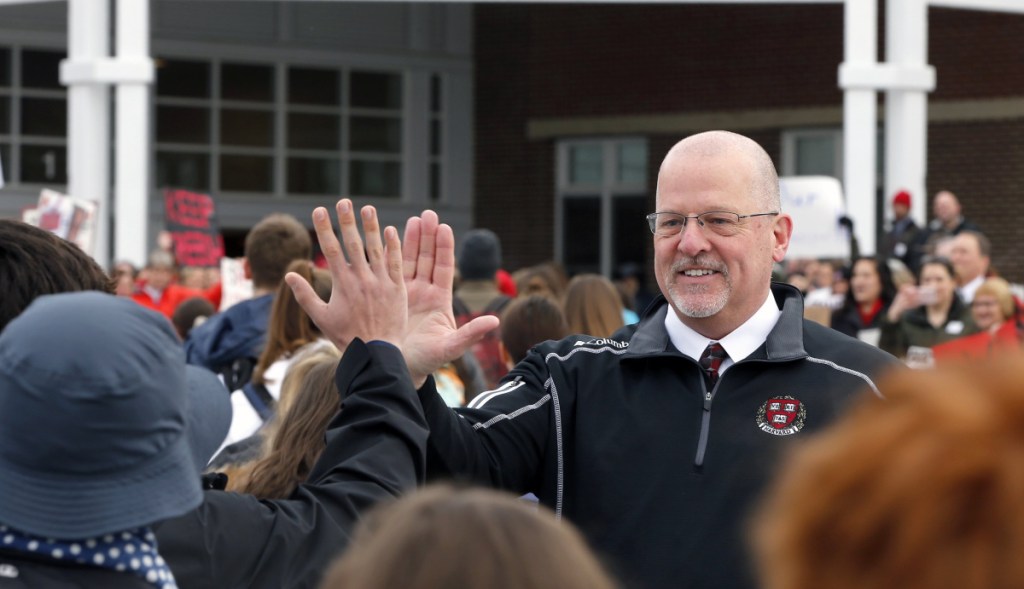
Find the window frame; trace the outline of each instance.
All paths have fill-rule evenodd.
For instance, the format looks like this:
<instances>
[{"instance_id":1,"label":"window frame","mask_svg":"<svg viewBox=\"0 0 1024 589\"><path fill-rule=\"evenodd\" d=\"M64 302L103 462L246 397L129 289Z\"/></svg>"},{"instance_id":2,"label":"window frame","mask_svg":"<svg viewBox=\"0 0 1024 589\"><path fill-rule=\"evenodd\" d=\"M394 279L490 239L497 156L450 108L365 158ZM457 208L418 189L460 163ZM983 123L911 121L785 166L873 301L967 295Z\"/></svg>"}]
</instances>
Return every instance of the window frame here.
<instances>
[{"instance_id":1,"label":"window frame","mask_svg":"<svg viewBox=\"0 0 1024 589\"><path fill-rule=\"evenodd\" d=\"M614 251L612 238L613 228L614 202L616 198L647 198L650 160L650 142L646 136L628 136L577 138L558 140L555 151L556 180L554 248L555 258L559 263L565 263L565 239L564 230L565 204L568 199L598 197L600 205L599 273L607 277L612 276ZM571 150L578 146L601 146L602 171L600 183L580 184L571 182ZM642 181L624 182L618 180L618 146L631 143L643 144L645 151L644 172ZM645 228L645 220L641 218L638 222L638 229Z\"/></svg>"}]
</instances>

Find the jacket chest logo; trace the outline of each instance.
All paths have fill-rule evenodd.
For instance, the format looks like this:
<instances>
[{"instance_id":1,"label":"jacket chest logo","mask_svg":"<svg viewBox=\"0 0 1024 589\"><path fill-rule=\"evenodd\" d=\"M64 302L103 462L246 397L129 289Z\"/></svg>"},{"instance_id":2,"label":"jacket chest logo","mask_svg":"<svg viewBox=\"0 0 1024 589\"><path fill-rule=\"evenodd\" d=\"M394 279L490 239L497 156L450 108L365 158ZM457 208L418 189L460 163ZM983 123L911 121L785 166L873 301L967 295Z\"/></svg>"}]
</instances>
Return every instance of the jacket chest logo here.
<instances>
[{"instance_id":1,"label":"jacket chest logo","mask_svg":"<svg viewBox=\"0 0 1024 589\"><path fill-rule=\"evenodd\" d=\"M756 423L761 430L767 433L778 436L791 435L800 431L804 426L806 418L806 408L803 403L791 396L778 396L767 399L760 407L756 416Z\"/></svg>"}]
</instances>

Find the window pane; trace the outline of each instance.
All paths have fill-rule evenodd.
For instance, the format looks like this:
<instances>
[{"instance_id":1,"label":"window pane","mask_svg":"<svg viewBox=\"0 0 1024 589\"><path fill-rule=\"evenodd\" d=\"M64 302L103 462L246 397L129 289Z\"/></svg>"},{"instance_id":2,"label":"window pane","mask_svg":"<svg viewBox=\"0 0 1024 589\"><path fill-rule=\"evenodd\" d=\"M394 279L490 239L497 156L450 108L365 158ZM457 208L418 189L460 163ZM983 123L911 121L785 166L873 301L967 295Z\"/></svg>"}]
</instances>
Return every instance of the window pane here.
<instances>
[{"instance_id":1,"label":"window pane","mask_svg":"<svg viewBox=\"0 0 1024 589\"><path fill-rule=\"evenodd\" d=\"M221 189L227 191L264 192L271 192L273 188L272 158L261 156L247 156L225 155L220 157Z\"/></svg>"},{"instance_id":2,"label":"window pane","mask_svg":"<svg viewBox=\"0 0 1024 589\"><path fill-rule=\"evenodd\" d=\"M602 149L600 145L578 145L569 148L569 184L600 184L602 180Z\"/></svg>"},{"instance_id":3,"label":"window pane","mask_svg":"<svg viewBox=\"0 0 1024 589\"><path fill-rule=\"evenodd\" d=\"M401 165L396 162L351 161L350 166L350 172L349 193L355 196L369 196L396 197L400 196L400 183Z\"/></svg>"},{"instance_id":4,"label":"window pane","mask_svg":"<svg viewBox=\"0 0 1024 589\"><path fill-rule=\"evenodd\" d=\"M312 149L335 150L340 149L339 128L340 117L336 115L310 114L303 113L288 113L288 147L299 149Z\"/></svg>"},{"instance_id":5,"label":"window pane","mask_svg":"<svg viewBox=\"0 0 1024 589\"><path fill-rule=\"evenodd\" d=\"M208 144L210 140L210 111L204 108L158 106L156 112L156 134L157 142L168 143L179 143Z\"/></svg>"},{"instance_id":6,"label":"window pane","mask_svg":"<svg viewBox=\"0 0 1024 589\"><path fill-rule=\"evenodd\" d=\"M22 87L29 88L63 90L64 88L59 81L59 63L66 55L62 52L38 50L25 50L21 52L22 60Z\"/></svg>"},{"instance_id":7,"label":"window pane","mask_svg":"<svg viewBox=\"0 0 1024 589\"><path fill-rule=\"evenodd\" d=\"M401 76L397 74L366 72L352 72L350 79L351 97L351 105L355 107L382 108L400 108L402 103L401 96Z\"/></svg>"},{"instance_id":8,"label":"window pane","mask_svg":"<svg viewBox=\"0 0 1024 589\"><path fill-rule=\"evenodd\" d=\"M628 143L618 143L617 148L617 159L618 163L617 178L618 182L629 184L644 184L647 176L647 147L645 143L639 142L630 142Z\"/></svg>"},{"instance_id":9,"label":"window pane","mask_svg":"<svg viewBox=\"0 0 1024 589\"><path fill-rule=\"evenodd\" d=\"M429 197L432 202L437 202L441 200L441 169L440 164L434 163L430 165L430 190Z\"/></svg>"},{"instance_id":10,"label":"window pane","mask_svg":"<svg viewBox=\"0 0 1024 589\"><path fill-rule=\"evenodd\" d=\"M647 213L647 197L642 195L635 196L623 196L613 197L612 228L611 234L613 242L612 251L612 267L617 268L621 263L632 262L646 268L647 245L651 242L651 235L645 217Z\"/></svg>"},{"instance_id":11,"label":"window pane","mask_svg":"<svg viewBox=\"0 0 1024 589\"><path fill-rule=\"evenodd\" d=\"M350 122L350 151L363 151L397 153L401 151L401 128L400 119L372 117L351 117Z\"/></svg>"},{"instance_id":12,"label":"window pane","mask_svg":"<svg viewBox=\"0 0 1024 589\"><path fill-rule=\"evenodd\" d=\"M67 108L65 100L61 99L23 98L21 118L22 126L22 134L27 135L61 137L66 136L67 122Z\"/></svg>"},{"instance_id":13,"label":"window pane","mask_svg":"<svg viewBox=\"0 0 1024 589\"><path fill-rule=\"evenodd\" d=\"M9 184L12 182L12 171L10 155L11 151L10 145L6 144L0 143L0 170L2 170L5 182Z\"/></svg>"},{"instance_id":14,"label":"window pane","mask_svg":"<svg viewBox=\"0 0 1024 589\"><path fill-rule=\"evenodd\" d=\"M442 149L441 145L442 141L441 130L441 122L436 119L431 121L430 135L431 155L436 156L440 154Z\"/></svg>"},{"instance_id":15,"label":"window pane","mask_svg":"<svg viewBox=\"0 0 1024 589\"><path fill-rule=\"evenodd\" d=\"M0 86L6 87L11 85L11 79L10 50L6 48L0 48Z\"/></svg>"},{"instance_id":16,"label":"window pane","mask_svg":"<svg viewBox=\"0 0 1024 589\"><path fill-rule=\"evenodd\" d=\"M796 138L797 163L797 175L822 175L835 176L835 143L831 136L810 136Z\"/></svg>"},{"instance_id":17,"label":"window pane","mask_svg":"<svg viewBox=\"0 0 1024 589\"><path fill-rule=\"evenodd\" d=\"M220 128L221 136L220 140L223 145L249 146L260 147L272 147L274 140L274 113L267 111L260 111L229 109L221 110Z\"/></svg>"},{"instance_id":18,"label":"window pane","mask_svg":"<svg viewBox=\"0 0 1024 589\"><path fill-rule=\"evenodd\" d=\"M442 91L441 76L434 74L431 78L431 111L434 113L439 113L442 109L441 105L442 103Z\"/></svg>"},{"instance_id":19,"label":"window pane","mask_svg":"<svg viewBox=\"0 0 1024 589\"><path fill-rule=\"evenodd\" d=\"M600 199L596 197L576 197L563 199L562 239L564 256L563 261L567 271L571 275L583 272L600 272Z\"/></svg>"},{"instance_id":20,"label":"window pane","mask_svg":"<svg viewBox=\"0 0 1024 589\"><path fill-rule=\"evenodd\" d=\"M35 183L66 184L67 180L66 168L67 168L66 147L21 145L21 181Z\"/></svg>"},{"instance_id":21,"label":"window pane","mask_svg":"<svg viewBox=\"0 0 1024 589\"><path fill-rule=\"evenodd\" d=\"M205 191L209 190L209 155L201 153L156 152L156 181L159 188L170 187Z\"/></svg>"},{"instance_id":22,"label":"window pane","mask_svg":"<svg viewBox=\"0 0 1024 589\"><path fill-rule=\"evenodd\" d=\"M272 102L274 98L274 74L273 66L265 65L235 64L223 64L221 68L221 95L223 99L265 102Z\"/></svg>"},{"instance_id":23,"label":"window pane","mask_svg":"<svg viewBox=\"0 0 1024 589\"><path fill-rule=\"evenodd\" d=\"M288 193L305 194L340 194L341 190L340 174L341 166L340 159L289 158L287 168L288 172L287 189Z\"/></svg>"},{"instance_id":24,"label":"window pane","mask_svg":"<svg viewBox=\"0 0 1024 589\"><path fill-rule=\"evenodd\" d=\"M177 60L165 60L157 59L156 91L158 96L200 98L207 98L211 96L210 85L210 64L206 62Z\"/></svg>"},{"instance_id":25,"label":"window pane","mask_svg":"<svg viewBox=\"0 0 1024 589\"><path fill-rule=\"evenodd\" d=\"M288 73L288 102L294 104L303 104L333 106L340 105L339 84L339 72L335 70L307 68L289 68Z\"/></svg>"},{"instance_id":26,"label":"window pane","mask_svg":"<svg viewBox=\"0 0 1024 589\"><path fill-rule=\"evenodd\" d=\"M0 96L0 134L5 134L10 133L10 98L5 96Z\"/></svg>"}]
</instances>

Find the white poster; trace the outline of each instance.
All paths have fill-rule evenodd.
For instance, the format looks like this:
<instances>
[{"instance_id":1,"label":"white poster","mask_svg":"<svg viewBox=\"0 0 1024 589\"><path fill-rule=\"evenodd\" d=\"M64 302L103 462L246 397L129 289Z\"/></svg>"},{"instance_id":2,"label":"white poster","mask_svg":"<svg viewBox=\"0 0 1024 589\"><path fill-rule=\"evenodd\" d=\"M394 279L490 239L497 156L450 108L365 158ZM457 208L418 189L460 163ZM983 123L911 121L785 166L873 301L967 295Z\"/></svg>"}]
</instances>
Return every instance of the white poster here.
<instances>
[{"instance_id":1,"label":"white poster","mask_svg":"<svg viewBox=\"0 0 1024 589\"><path fill-rule=\"evenodd\" d=\"M36 209L32 214L36 225L76 244L88 255L94 255L95 245L95 224L97 212L97 206L94 202L72 197L47 189L42 189Z\"/></svg>"},{"instance_id":2,"label":"white poster","mask_svg":"<svg viewBox=\"0 0 1024 589\"><path fill-rule=\"evenodd\" d=\"M220 262L222 293L219 311L223 311L235 304L252 297L253 289L251 280L246 278L242 259L223 257Z\"/></svg>"},{"instance_id":3,"label":"white poster","mask_svg":"<svg viewBox=\"0 0 1024 589\"><path fill-rule=\"evenodd\" d=\"M801 259L848 258L850 254L850 232L838 222L846 214L841 184L837 179L825 176L797 176L780 178L782 209L793 218L794 229L787 255L789 259Z\"/></svg>"}]
</instances>

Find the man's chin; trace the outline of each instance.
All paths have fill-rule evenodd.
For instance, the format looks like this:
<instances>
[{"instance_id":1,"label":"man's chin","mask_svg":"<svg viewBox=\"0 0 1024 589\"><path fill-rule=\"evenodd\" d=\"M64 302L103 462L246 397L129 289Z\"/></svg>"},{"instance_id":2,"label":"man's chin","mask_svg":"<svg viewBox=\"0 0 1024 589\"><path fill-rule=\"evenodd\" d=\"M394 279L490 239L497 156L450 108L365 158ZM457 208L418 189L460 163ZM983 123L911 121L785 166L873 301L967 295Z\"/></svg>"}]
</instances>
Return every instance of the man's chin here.
<instances>
[{"instance_id":1,"label":"man's chin","mask_svg":"<svg viewBox=\"0 0 1024 589\"><path fill-rule=\"evenodd\" d=\"M700 319L714 316L722 310L725 306L724 302L716 297L708 297L706 296L696 297L692 295L686 296L676 296L672 297L674 305L681 314L689 318Z\"/></svg>"}]
</instances>

